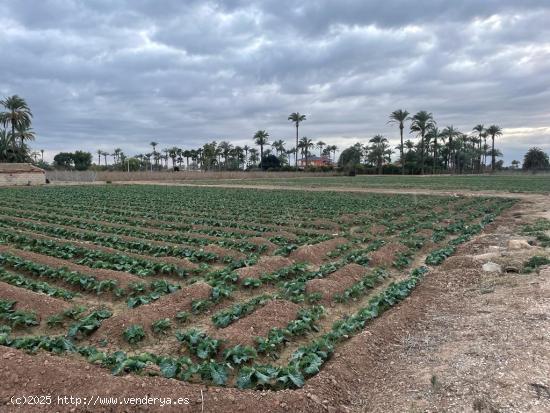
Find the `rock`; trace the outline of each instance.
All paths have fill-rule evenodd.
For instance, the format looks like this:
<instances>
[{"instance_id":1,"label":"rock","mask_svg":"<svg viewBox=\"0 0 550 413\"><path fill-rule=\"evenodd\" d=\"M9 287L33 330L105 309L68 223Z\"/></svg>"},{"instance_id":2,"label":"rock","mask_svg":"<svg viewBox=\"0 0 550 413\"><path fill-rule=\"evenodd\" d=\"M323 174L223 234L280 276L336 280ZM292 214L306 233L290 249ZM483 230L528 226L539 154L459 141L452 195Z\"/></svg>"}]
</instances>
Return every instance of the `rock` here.
<instances>
[{"instance_id":1,"label":"rock","mask_svg":"<svg viewBox=\"0 0 550 413\"><path fill-rule=\"evenodd\" d=\"M524 239L518 239L514 240L509 240L507 246L509 250L515 250L530 249L533 247Z\"/></svg>"},{"instance_id":2,"label":"rock","mask_svg":"<svg viewBox=\"0 0 550 413\"><path fill-rule=\"evenodd\" d=\"M502 269L500 265L492 262L486 262L482 267L483 271L488 272L495 272L499 273L502 272Z\"/></svg>"},{"instance_id":3,"label":"rock","mask_svg":"<svg viewBox=\"0 0 550 413\"><path fill-rule=\"evenodd\" d=\"M508 273L519 273L521 268L521 266L518 266L514 264L508 264L510 265L506 265L506 266L504 269L505 272Z\"/></svg>"}]
</instances>

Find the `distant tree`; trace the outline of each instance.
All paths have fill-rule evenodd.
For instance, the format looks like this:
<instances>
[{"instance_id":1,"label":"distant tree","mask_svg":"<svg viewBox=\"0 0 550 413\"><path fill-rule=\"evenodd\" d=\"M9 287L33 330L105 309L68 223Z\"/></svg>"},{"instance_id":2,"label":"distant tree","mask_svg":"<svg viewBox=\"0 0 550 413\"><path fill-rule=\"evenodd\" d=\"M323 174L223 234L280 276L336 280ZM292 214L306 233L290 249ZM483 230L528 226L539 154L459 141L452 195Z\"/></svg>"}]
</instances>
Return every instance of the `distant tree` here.
<instances>
[{"instance_id":1,"label":"distant tree","mask_svg":"<svg viewBox=\"0 0 550 413\"><path fill-rule=\"evenodd\" d=\"M428 141L428 142L432 142L433 150L433 157L432 174L436 174L436 167L438 163L438 138L440 137L440 133L438 128L436 127L432 127L427 133L426 137Z\"/></svg>"},{"instance_id":2,"label":"distant tree","mask_svg":"<svg viewBox=\"0 0 550 413\"><path fill-rule=\"evenodd\" d=\"M478 172L481 172L481 168L482 162L481 163L482 151L482 144L484 137L486 138L485 128L483 124L477 124L473 129L473 131L477 133L478 139L478 153L479 151L477 163L478 161Z\"/></svg>"},{"instance_id":3,"label":"distant tree","mask_svg":"<svg viewBox=\"0 0 550 413\"><path fill-rule=\"evenodd\" d=\"M362 149L360 144L357 144L344 150L340 155L338 161L338 166L346 168L354 168L361 163Z\"/></svg>"},{"instance_id":4,"label":"distant tree","mask_svg":"<svg viewBox=\"0 0 550 413\"><path fill-rule=\"evenodd\" d=\"M306 168L309 164L309 150L315 146L314 142L310 139L304 136L300 139L299 144L299 145L303 152L305 158Z\"/></svg>"},{"instance_id":5,"label":"distant tree","mask_svg":"<svg viewBox=\"0 0 550 413\"><path fill-rule=\"evenodd\" d=\"M92 154L88 152L80 151L75 151L74 153L70 154L72 157L72 163L74 164L74 168L79 171L83 171L89 169L92 163Z\"/></svg>"},{"instance_id":6,"label":"distant tree","mask_svg":"<svg viewBox=\"0 0 550 413\"><path fill-rule=\"evenodd\" d=\"M318 141L316 144L316 147L320 150L319 154L320 158L323 154L323 149L326 145L326 143L322 141Z\"/></svg>"},{"instance_id":7,"label":"distant tree","mask_svg":"<svg viewBox=\"0 0 550 413\"><path fill-rule=\"evenodd\" d=\"M445 166L448 166L451 171L457 167L456 156L456 140L461 136L461 132L456 129L453 125L451 125L446 127L441 131L440 135L442 138L447 140L447 146L448 148L447 153L447 157L445 161Z\"/></svg>"},{"instance_id":8,"label":"distant tree","mask_svg":"<svg viewBox=\"0 0 550 413\"><path fill-rule=\"evenodd\" d=\"M251 148L249 151L250 155L249 160L251 164L255 166L257 163L259 159L258 154L258 152L256 148Z\"/></svg>"},{"instance_id":9,"label":"distant tree","mask_svg":"<svg viewBox=\"0 0 550 413\"><path fill-rule=\"evenodd\" d=\"M0 123L4 125L4 127L11 127L11 142L15 153L16 133L16 129L25 130L30 128L32 116L33 116L31 111L25 100L17 95L13 95L13 96L0 100L0 104L7 110L0 113ZM23 138L20 145L23 146Z\"/></svg>"},{"instance_id":10,"label":"distant tree","mask_svg":"<svg viewBox=\"0 0 550 413\"><path fill-rule=\"evenodd\" d=\"M425 111L420 111L413 116L410 128L411 132L416 132L420 137L420 142L421 164L420 166L421 170L421 174L424 174L424 143L426 132L436 126L436 122L434 121L432 113Z\"/></svg>"},{"instance_id":11,"label":"distant tree","mask_svg":"<svg viewBox=\"0 0 550 413\"><path fill-rule=\"evenodd\" d=\"M538 170L549 169L550 167L549 157L542 149L537 147L533 147L528 150L524 157L522 169L527 170L532 170L530 171Z\"/></svg>"},{"instance_id":12,"label":"distant tree","mask_svg":"<svg viewBox=\"0 0 550 413\"><path fill-rule=\"evenodd\" d=\"M295 165L296 171L298 168L298 161L299 139L299 127L300 123L306 120L306 115L301 114L298 112L294 112L289 115L288 120L289 120L295 124L296 130L296 137L295 158Z\"/></svg>"},{"instance_id":13,"label":"distant tree","mask_svg":"<svg viewBox=\"0 0 550 413\"><path fill-rule=\"evenodd\" d=\"M73 166L73 154L68 152L61 152L57 154L56 154L53 159L54 163L54 166L65 169L71 169Z\"/></svg>"},{"instance_id":14,"label":"distant tree","mask_svg":"<svg viewBox=\"0 0 550 413\"><path fill-rule=\"evenodd\" d=\"M268 145L270 143L268 142L269 134L264 130L259 130L255 133L254 138L254 142L258 145L260 146L260 159L263 159L264 151L263 149L264 145Z\"/></svg>"},{"instance_id":15,"label":"distant tree","mask_svg":"<svg viewBox=\"0 0 550 413\"><path fill-rule=\"evenodd\" d=\"M278 169L281 167L281 163L280 159L276 156L272 154L266 156L264 156L261 161L259 167L264 170L273 169Z\"/></svg>"},{"instance_id":16,"label":"distant tree","mask_svg":"<svg viewBox=\"0 0 550 413\"><path fill-rule=\"evenodd\" d=\"M390 118L389 123L393 123L398 125L400 132L400 145L399 147L400 151L400 155L401 171L403 175L405 173L404 164L404 158L403 154L404 146L403 138L404 122L409 119L409 112L405 110L400 109L394 111L390 114Z\"/></svg>"},{"instance_id":17,"label":"distant tree","mask_svg":"<svg viewBox=\"0 0 550 413\"><path fill-rule=\"evenodd\" d=\"M501 128L497 125L492 125L487 129L487 133L492 139L492 154L491 152L492 161L491 166L492 170L495 170L495 137L498 136L502 136L503 132Z\"/></svg>"},{"instance_id":18,"label":"distant tree","mask_svg":"<svg viewBox=\"0 0 550 413\"><path fill-rule=\"evenodd\" d=\"M511 163L512 169L518 169L519 165L520 165L520 161L516 160L513 160Z\"/></svg>"},{"instance_id":19,"label":"distant tree","mask_svg":"<svg viewBox=\"0 0 550 413\"><path fill-rule=\"evenodd\" d=\"M372 163L376 165L378 174L381 174L384 163L390 162L392 152L388 143L388 139L380 135L377 135L369 140L370 145L367 148L367 160Z\"/></svg>"}]
</instances>

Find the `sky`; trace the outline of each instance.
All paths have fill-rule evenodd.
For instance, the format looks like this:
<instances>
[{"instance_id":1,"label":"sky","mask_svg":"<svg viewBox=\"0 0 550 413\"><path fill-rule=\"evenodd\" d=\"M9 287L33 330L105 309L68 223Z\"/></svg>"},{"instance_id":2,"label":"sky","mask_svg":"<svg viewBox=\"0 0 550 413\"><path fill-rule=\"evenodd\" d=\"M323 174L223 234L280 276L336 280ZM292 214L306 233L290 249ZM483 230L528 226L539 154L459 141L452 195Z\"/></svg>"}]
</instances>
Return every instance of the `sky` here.
<instances>
[{"instance_id":1,"label":"sky","mask_svg":"<svg viewBox=\"0 0 550 413\"><path fill-rule=\"evenodd\" d=\"M118 147L128 154L151 152L150 141L160 142L158 148L177 146L189 150L213 140L252 145L252 137L258 129L266 129L272 140L283 139L292 148L295 130L287 118L292 111L307 114L299 134L344 148L358 142L365 143L375 134L384 134L394 145L398 143L398 129L387 123L389 113L396 109L431 111L440 128L451 125L467 133L478 123L501 125L505 135L497 141L507 165L514 159L521 160L528 147L537 146L550 151L550 0L384 0L314 0L216 1L194 0L0 0L0 97L17 94L26 99L34 115L33 125L38 137L32 148L45 150L45 158L50 161L56 152L83 149L94 153L99 149L111 152Z\"/></svg>"}]
</instances>

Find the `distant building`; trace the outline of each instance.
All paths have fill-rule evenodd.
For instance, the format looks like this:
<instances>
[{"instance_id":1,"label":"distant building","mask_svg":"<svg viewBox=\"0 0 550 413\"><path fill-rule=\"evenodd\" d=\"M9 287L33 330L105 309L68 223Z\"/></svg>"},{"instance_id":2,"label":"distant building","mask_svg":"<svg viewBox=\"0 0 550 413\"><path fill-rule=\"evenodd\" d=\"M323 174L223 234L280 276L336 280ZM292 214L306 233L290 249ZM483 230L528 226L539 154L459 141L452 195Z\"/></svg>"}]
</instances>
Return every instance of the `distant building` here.
<instances>
[{"instance_id":1,"label":"distant building","mask_svg":"<svg viewBox=\"0 0 550 413\"><path fill-rule=\"evenodd\" d=\"M328 166L332 165L332 163L329 157L323 156L322 157L316 156L308 156L308 165L311 167L315 167ZM306 160L307 159L303 158L298 160L298 166L302 168L306 168Z\"/></svg>"},{"instance_id":2,"label":"distant building","mask_svg":"<svg viewBox=\"0 0 550 413\"><path fill-rule=\"evenodd\" d=\"M0 186L32 185L41 185L46 183L45 171L42 169L26 163L0 163Z\"/></svg>"}]
</instances>

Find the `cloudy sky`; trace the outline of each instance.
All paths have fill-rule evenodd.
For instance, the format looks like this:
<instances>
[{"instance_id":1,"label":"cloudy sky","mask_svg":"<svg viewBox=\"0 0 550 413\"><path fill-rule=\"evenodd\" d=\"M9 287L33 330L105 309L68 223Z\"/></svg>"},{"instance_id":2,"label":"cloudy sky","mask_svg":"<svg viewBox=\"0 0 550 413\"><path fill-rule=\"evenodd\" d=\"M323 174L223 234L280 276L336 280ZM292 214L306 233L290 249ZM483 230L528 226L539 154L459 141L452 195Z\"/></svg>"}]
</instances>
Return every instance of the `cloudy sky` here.
<instances>
[{"instance_id":1,"label":"cloudy sky","mask_svg":"<svg viewBox=\"0 0 550 413\"><path fill-rule=\"evenodd\" d=\"M287 119L289 112L300 111L308 116L300 134L344 147L380 133L397 142L398 130L386 124L388 113L397 108L432 111L440 127L451 124L466 132L478 123L502 125L506 134L497 145L503 150L506 163L521 158L527 147L537 145L550 152L550 4L549 0L384 0L302 0L227 1L173 0L0 0L0 96L18 94L26 99L34 113L34 127L38 135L35 148L44 148L49 159L57 151L112 149L119 147L129 154L149 151L148 142L156 140L161 148L172 146L192 148L212 140L230 140L236 144L250 144L255 130L266 129L273 139L286 139L291 146L294 131Z\"/></svg>"}]
</instances>

